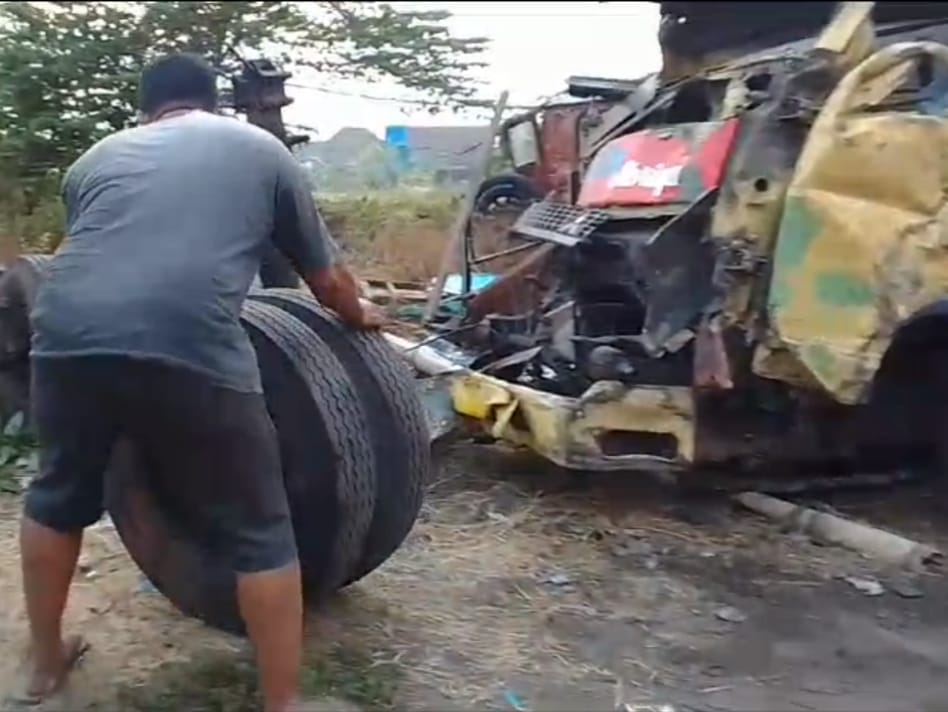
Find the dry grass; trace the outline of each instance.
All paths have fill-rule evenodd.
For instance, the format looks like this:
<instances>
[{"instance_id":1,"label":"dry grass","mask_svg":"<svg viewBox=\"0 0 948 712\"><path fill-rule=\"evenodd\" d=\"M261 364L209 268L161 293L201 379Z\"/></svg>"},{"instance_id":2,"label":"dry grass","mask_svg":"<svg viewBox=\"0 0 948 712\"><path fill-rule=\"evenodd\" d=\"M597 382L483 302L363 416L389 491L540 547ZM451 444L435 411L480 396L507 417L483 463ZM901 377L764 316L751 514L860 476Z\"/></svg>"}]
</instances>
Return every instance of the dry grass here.
<instances>
[{"instance_id":1,"label":"dry grass","mask_svg":"<svg viewBox=\"0 0 948 712\"><path fill-rule=\"evenodd\" d=\"M705 635L714 609L722 604L714 586L715 575L734 576L732 565L748 558L755 562L741 585L762 587L824 581L845 555L804 545L751 518L717 527L696 527L673 515L669 497L637 478L599 476L589 487L525 454L513 454L502 448L457 446L441 458L420 519L405 544L384 566L343 593L309 622L306 685L313 694L329 694L369 708L468 709L504 705L504 690L532 691L550 683L577 690L621 684L646 700L658 682L677 675L654 648L636 643L642 627L658 630L653 636L680 646ZM83 553L83 570L69 608L68 625L89 635L94 649L58 707L80 710L116 708L165 712L181 708L244 712L256 689L245 643L181 617L158 595L138 592L138 574L111 529L100 528L89 533ZM0 635L10 652L0 663L0 695L15 682L15 664L24 642L15 532L17 498L0 496ZM854 571L853 556L844 565Z\"/></svg>"},{"instance_id":2,"label":"dry grass","mask_svg":"<svg viewBox=\"0 0 948 712\"><path fill-rule=\"evenodd\" d=\"M356 196L318 196L320 206L330 230L342 247L350 261L367 277L425 282L436 276L461 206L460 196L436 191L405 191ZM22 215L15 206L0 205L0 263L8 262L22 252L44 252L53 250L61 238L63 214L58 200L40 205L31 216ZM475 222L476 254L484 255L511 246L507 233L514 216L507 215ZM516 258L505 258L484 266L485 271L502 271L515 264Z\"/></svg>"},{"instance_id":3,"label":"dry grass","mask_svg":"<svg viewBox=\"0 0 948 712\"><path fill-rule=\"evenodd\" d=\"M168 712L185 709L207 712L249 712L256 709L256 678L245 641L220 633L179 615L162 596L142 590L140 575L112 528L99 526L87 531L78 574L71 595L66 620L67 630L81 632L93 647L62 695L49 702L48 709L92 710L124 709L142 712ZM397 684L397 669L375 665L371 653L332 641L313 641L308 650L302 688L311 697L331 696L376 710L390 707ZM22 684L27 647L20 584L16 530L19 502L17 497L0 496L0 601L4 603L0 621L0 634L6 654L0 662L0 709L9 695L15 695Z\"/></svg>"},{"instance_id":4,"label":"dry grass","mask_svg":"<svg viewBox=\"0 0 948 712\"><path fill-rule=\"evenodd\" d=\"M711 531L690 525L667 511L668 495L640 479L602 477L595 487L576 489L571 479L525 453L515 455L503 448L481 447L448 457L430 490L422 517L408 541L391 561L350 592L329 615L341 640L360 641L392 651L403 670L402 698L407 704L429 702L432 686L443 696L470 709L498 702L502 688L536 686L541 680L579 689L592 682L611 685L618 681L645 694L657 679L670 676L650 650L615 655L608 662L589 652L611 636L627 647L631 627L658 622L670 636L693 637L718 602L691 579L648 565L649 554L622 558L621 550L643 548L664 560L672 556L695 562L693 569L716 568L745 556L764 562L780 562L773 578L825 580L821 561L808 546L802 555L799 542L773 531L766 523L747 519L741 527L727 526Z\"/></svg>"},{"instance_id":5,"label":"dry grass","mask_svg":"<svg viewBox=\"0 0 948 712\"><path fill-rule=\"evenodd\" d=\"M686 585L670 592L662 577L646 572L616 580L615 562L602 542L603 532L617 530L594 502L575 495L544 494L529 484L530 477L512 470L526 461L485 450L477 455L507 467L488 480L469 472L470 463L456 460L431 487L423 515L409 540L394 558L349 596L346 607L335 612L342 636L374 641L395 652L395 660L404 665L404 694L411 700L412 691L421 696L435 684L443 697L473 708L499 700L499 690L523 680L551 679L563 684L577 684L592 677L614 683L619 673L578 658L568 630L587 621L624 621L642 613L689 605L699 594ZM612 598L617 584L622 586L622 603ZM360 611L354 620L350 616L356 606ZM538 476L549 479L549 471Z\"/></svg>"},{"instance_id":6,"label":"dry grass","mask_svg":"<svg viewBox=\"0 0 948 712\"><path fill-rule=\"evenodd\" d=\"M439 193L391 193L359 197L340 197L320 199L320 206L331 231L354 264L368 276L390 279L424 281L435 275L460 204L454 195Z\"/></svg>"},{"instance_id":7,"label":"dry grass","mask_svg":"<svg viewBox=\"0 0 948 712\"><path fill-rule=\"evenodd\" d=\"M436 276L456 222L461 203L457 196L437 193L405 194L394 193L354 198L333 198L320 201L327 223L352 260L367 277L424 282ZM513 246L507 234L515 218L514 213L475 219L473 226L476 255L486 255ZM482 266L485 271L502 271L510 268L519 258L503 258ZM459 269L456 261L451 269Z\"/></svg>"},{"instance_id":8,"label":"dry grass","mask_svg":"<svg viewBox=\"0 0 948 712\"><path fill-rule=\"evenodd\" d=\"M554 632L557 623L574 619L609 619L631 615L626 607L594 601L610 589L612 562L596 536L607 523L601 513L565 495L547 495L506 482L472 477L470 461L452 459L432 487L422 516L404 547L382 568L338 598L310 624L310 675L322 676L319 689L377 707L397 697L402 704L444 704L481 705L497 701L498 690L518 679L548 677L567 682L595 675L606 678L614 673L577 661L567 640ZM62 703L73 709L104 707L120 702L124 708L158 711L200 687L201 710L225 709L232 692L254 690L244 643L182 618L160 596L138 592L138 575L110 527L91 530L84 546L81 575L70 605L69 626L89 634L94 649ZM0 600L9 602L0 621L0 638L17 642L15 649L23 652L22 622L16 561L15 498L5 498L0 516ZM629 599L652 607L671 603L654 576L624 583ZM16 680L9 655L0 669L2 693ZM332 670L357 669L357 679L341 679ZM682 591L675 595L691 598L694 592Z\"/></svg>"}]
</instances>

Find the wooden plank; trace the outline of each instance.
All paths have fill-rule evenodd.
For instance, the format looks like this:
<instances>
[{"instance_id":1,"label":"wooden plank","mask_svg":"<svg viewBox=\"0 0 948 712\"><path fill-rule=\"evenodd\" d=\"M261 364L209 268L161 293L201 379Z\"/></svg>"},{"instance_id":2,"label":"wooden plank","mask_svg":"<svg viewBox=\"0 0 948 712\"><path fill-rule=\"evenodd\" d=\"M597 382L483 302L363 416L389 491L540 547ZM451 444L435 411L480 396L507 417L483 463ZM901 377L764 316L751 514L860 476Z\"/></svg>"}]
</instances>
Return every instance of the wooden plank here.
<instances>
[{"instance_id":1,"label":"wooden plank","mask_svg":"<svg viewBox=\"0 0 948 712\"><path fill-rule=\"evenodd\" d=\"M481 161L478 172L471 177L462 206L454 224L450 241L444 252L436 281L429 293L423 321L427 322L432 319L441 300L445 282L450 271L455 257L460 256L458 267L462 270L465 260L465 226L473 210L478 188L488 174L494 141L510 93L505 90L500 96L494 107L494 112L489 128L489 138L481 146Z\"/></svg>"}]
</instances>

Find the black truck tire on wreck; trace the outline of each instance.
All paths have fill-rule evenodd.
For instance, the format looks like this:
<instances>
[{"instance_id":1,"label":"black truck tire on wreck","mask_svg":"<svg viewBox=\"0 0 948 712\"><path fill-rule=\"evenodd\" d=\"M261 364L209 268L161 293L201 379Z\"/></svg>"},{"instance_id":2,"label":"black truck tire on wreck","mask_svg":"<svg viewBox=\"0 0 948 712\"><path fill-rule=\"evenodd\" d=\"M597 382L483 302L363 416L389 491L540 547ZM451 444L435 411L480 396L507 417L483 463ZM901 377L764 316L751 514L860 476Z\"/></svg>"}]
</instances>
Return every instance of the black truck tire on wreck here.
<instances>
[{"instance_id":1,"label":"black truck tire on wreck","mask_svg":"<svg viewBox=\"0 0 948 712\"><path fill-rule=\"evenodd\" d=\"M408 535L418 516L430 470L430 450L425 413L416 391L413 376L401 357L379 333L355 332L346 328L312 297L300 291L279 289L251 292L250 299L279 306L304 323L327 343L342 363L366 407L369 419L369 431L378 469L376 473L377 494L372 522L360 560L347 578L346 585L357 581L385 562L397 549Z\"/></svg>"},{"instance_id":2,"label":"black truck tire on wreck","mask_svg":"<svg viewBox=\"0 0 948 712\"><path fill-rule=\"evenodd\" d=\"M524 208L531 202L542 199L542 194L528 178L518 174L510 173L495 176L488 178L481 183L475 198L473 210L475 214L485 215L489 214L497 207L503 205L503 200Z\"/></svg>"},{"instance_id":3,"label":"black truck tire on wreck","mask_svg":"<svg viewBox=\"0 0 948 712\"><path fill-rule=\"evenodd\" d=\"M269 305L247 302L241 318L256 351L268 408L279 437L285 484L292 513L307 602L314 603L343 585L362 553L375 502L374 455L366 445L369 436L365 411L348 376L329 346L289 314ZM106 505L127 550L156 588L184 613L228 632L243 633L236 602L235 576L197 536L176 523L172 509L163 505L148 484L150 471L144 456L125 443L117 451L106 484Z\"/></svg>"}]
</instances>

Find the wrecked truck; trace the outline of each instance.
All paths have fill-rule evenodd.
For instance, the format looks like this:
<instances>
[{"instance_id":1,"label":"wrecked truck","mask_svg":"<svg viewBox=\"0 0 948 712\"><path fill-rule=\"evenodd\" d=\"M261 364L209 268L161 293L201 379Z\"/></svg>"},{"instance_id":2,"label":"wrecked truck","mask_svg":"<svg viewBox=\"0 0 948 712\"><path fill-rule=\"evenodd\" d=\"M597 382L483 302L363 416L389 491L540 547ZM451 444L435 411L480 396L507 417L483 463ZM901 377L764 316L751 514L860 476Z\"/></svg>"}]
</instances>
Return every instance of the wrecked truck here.
<instances>
[{"instance_id":1,"label":"wrecked truck","mask_svg":"<svg viewBox=\"0 0 948 712\"><path fill-rule=\"evenodd\" d=\"M459 316L430 326L443 337L410 349L416 367L445 379L451 408L491 437L526 446L566 468L598 470L655 469L694 474L707 472L778 473L853 474L855 465L877 471L930 461L945 439L945 364L948 360L948 46L948 7L935 3L661 3L663 70L639 83L612 111L584 159L583 174L572 196L536 201L516 220L511 237L530 245L519 263L481 291L466 290Z\"/></svg>"}]
</instances>

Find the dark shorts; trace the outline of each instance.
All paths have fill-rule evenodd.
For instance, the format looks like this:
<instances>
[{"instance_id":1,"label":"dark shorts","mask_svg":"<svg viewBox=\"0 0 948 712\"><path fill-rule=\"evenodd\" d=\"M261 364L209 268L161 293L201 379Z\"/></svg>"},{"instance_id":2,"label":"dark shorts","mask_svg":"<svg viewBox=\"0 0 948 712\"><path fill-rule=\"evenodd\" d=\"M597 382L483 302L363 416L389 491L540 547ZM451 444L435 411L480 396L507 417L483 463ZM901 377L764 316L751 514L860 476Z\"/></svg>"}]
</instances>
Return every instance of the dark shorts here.
<instances>
[{"instance_id":1,"label":"dark shorts","mask_svg":"<svg viewBox=\"0 0 948 712\"><path fill-rule=\"evenodd\" d=\"M74 532L94 523L102 516L105 476L117 438L128 437L155 466L150 470L159 480L153 484L172 499L202 531L221 556L230 560L236 573L251 573L276 569L295 562L297 553L282 475L278 439L262 395L221 388L201 374L156 362L118 357L34 358L31 392L36 433L40 448L40 470L27 489L24 511L28 517L57 531Z\"/></svg>"}]
</instances>

